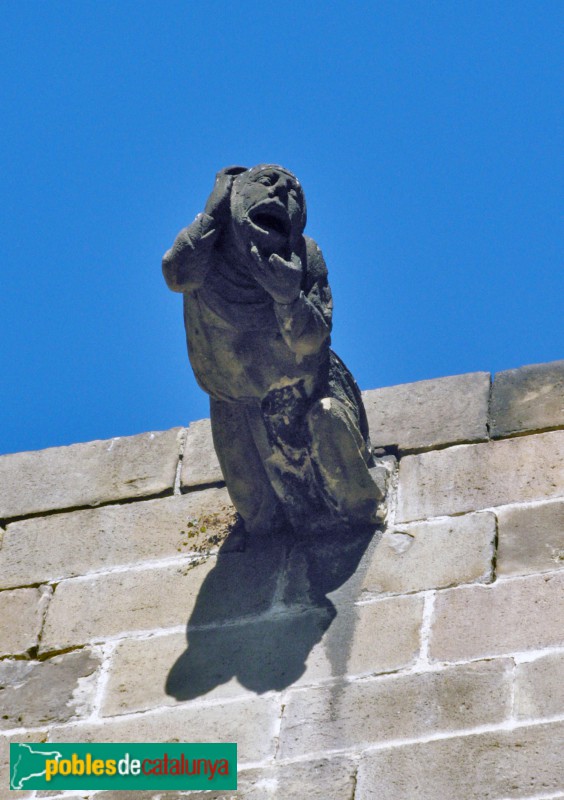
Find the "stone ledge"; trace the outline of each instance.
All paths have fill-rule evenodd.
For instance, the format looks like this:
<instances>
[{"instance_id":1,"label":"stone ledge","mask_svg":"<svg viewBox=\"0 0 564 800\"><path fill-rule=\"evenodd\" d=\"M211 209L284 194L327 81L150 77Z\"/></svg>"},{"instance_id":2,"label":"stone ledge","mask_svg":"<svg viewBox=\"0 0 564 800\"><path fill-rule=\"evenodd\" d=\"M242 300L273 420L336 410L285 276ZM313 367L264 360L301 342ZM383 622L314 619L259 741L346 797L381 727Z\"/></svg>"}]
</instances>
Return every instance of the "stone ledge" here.
<instances>
[{"instance_id":1,"label":"stone ledge","mask_svg":"<svg viewBox=\"0 0 564 800\"><path fill-rule=\"evenodd\" d=\"M490 413L490 427L492 437L497 438L528 432L564 427L564 360L547 363L530 365L497 373L493 382Z\"/></svg>"},{"instance_id":2,"label":"stone ledge","mask_svg":"<svg viewBox=\"0 0 564 800\"><path fill-rule=\"evenodd\" d=\"M214 448L211 430L211 423L209 419L203 419L191 423L188 427L183 457L181 475L181 488L186 491L196 487L224 481L217 456Z\"/></svg>"},{"instance_id":3,"label":"stone ledge","mask_svg":"<svg viewBox=\"0 0 564 800\"><path fill-rule=\"evenodd\" d=\"M362 392L368 419L372 444L376 447L397 447L400 452L411 452L464 442L484 441L488 438L487 427L488 403L490 387L490 377L488 372L478 372L405 384Z\"/></svg>"},{"instance_id":4,"label":"stone ledge","mask_svg":"<svg viewBox=\"0 0 564 800\"><path fill-rule=\"evenodd\" d=\"M134 436L95 441L44 450L11 454L0 457L0 519L37 515L41 513L78 507L94 506L120 500L172 493L184 430L179 427L167 431L146 433Z\"/></svg>"}]
</instances>

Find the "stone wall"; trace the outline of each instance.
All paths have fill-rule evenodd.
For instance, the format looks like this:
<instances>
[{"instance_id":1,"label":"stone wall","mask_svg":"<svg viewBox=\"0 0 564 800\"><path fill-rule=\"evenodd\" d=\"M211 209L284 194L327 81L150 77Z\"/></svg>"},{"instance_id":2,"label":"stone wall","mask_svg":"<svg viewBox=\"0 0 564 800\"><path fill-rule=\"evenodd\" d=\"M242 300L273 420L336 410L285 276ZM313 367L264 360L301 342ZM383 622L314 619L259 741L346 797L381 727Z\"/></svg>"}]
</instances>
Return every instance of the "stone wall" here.
<instances>
[{"instance_id":1,"label":"stone wall","mask_svg":"<svg viewBox=\"0 0 564 800\"><path fill-rule=\"evenodd\" d=\"M237 741L240 767L238 793L191 793L190 797L253 800L317 798L321 800L488 800L564 798L564 361L490 374L474 373L365 392L373 443L380 448L391 479L387 525L373 537L292 540L278 537L245 542L238 531L213 450L207 419L181 429L0 457L0 797L33 797L33 793L7 791L9 741ZM133 800L130 792L108 793L105 800ZM179 793L159 793L160 800L173 800Z\"/></svg>"}]
</instances>

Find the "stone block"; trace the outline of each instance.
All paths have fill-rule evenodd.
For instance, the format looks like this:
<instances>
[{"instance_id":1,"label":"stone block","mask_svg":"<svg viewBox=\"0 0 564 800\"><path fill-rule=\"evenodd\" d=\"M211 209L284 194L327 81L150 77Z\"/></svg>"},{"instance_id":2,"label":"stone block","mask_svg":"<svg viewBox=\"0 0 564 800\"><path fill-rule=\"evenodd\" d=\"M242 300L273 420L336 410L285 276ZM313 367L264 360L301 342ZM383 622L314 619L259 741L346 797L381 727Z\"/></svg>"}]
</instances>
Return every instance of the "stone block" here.
<instances>
[{"instance_id":1,"label":"stone block","mask_svg":"<svg viewBox=\"0 0 564 800\"><path fill-rule=\"evenodd\" d=\"M343 757L331 757L316 760L269 767L242 773L235 800L275 800L297 798L307 798L307 800L346 800L353 797L355 781L356 766L353 761ZM203 794L201 800L208 800Z\"/></svg>"},{"instance_id":2,"label":"stone block","mask_svg":"<svg viewBox=\"0 0 564 800\"><path fill-rule=\"evenodd\" d=\"M312 650L302 682L312 684L318 681L342 675L354 676L375 674L404 668L413 663L418 656L420 644L420 633L423 611L423 600L419 597L399 597L384 599L350 608L342 607L321 642Z\"/></svg>"},{"instance_id":3,"label":"stone block","mask_svg":"<svg viewBox=\"0 0 564 800\"><path fill-rule=\"evenodd\" d=\"M492 561L495 541L495 516L488 511L464 516L411 524L385 532L373 554L363 580L363 591L367 593L388 593L399 594L449 586L457 584L491 580Z\"/></svg>"},{"instance_id":4,"label":"stone block","mask_svg":"<svg viewBox=\"0 0 564 800\"><path fill-rule=\"evenodd\" d=\"M423 606L421 598L407 597L389 599L352 608L348 615L339 614L325 632L324 620L318 620L319 611L284 616L279 614L231 627L189 632L188 654L186 635L179 633L120 643L113 654L102 714L110 716L167 705L196 697L219 699L281 689L289 685L312 685L339 675L372 674L405 667L415 659L419 650L419 635ZM168 688L172 667L176 664L174 678Z\"/></svg>"},{"instance_id":5,"label":"stone block","mask_svg":"<svg viewBox=\"0 0 564 800\"><path fill-rule=\"evenodd\" d=\"M535 501L564 496L564 430L540 434L480 444L456 446L448 449L404 457L400 463L397 522L417 520L437 516L457 514L518 502Z\"/></svg>"},{"instance_id":6,"label":"stone block","mask_svg":"<svg viewBox=\"0 0 564 800\"><path fill-rule=\"evenodd\" d=\"M264 771L251 781L248 787L243 786L243 795L237 794L237 800L279 800L279 798L307 798L307 800L346 800L353 797L355 783L356 767L354 761L341 757L331 757L318 760L285 765Z\"/></svg>"},{"instance_id":7,"label":"stone block","mask_svg":"<svg viewBox=\"0 0 564 800\"><path fill-rule=\"evenodd\" d=\"M564 741L564 723L559 723L519 728L515 730L475 734L429 742L385 749L366 754L361 758L355 800L454 800L504 800L522 798L556 798L564 785L564 760L561 755Z\"/></svg>"},{"instance_id":8,"label":"stone block","mask_svg":"<svg viewBox=\"0 0 564 800\"><path fill-rule=\"evenodd\" d=\"M15 656L24 654L29 650L37 645L42 623L45 602L43 594L39 589L29 588L12 591L0 592L0 656L11 655Z\"/></svg>"},{"instance_id":9,"label":"stone block","mask_svg":"<svg viewBox=\"0 0 564 800\"><path fill-rule=\"evenodd\" d=\"M398 385L364 392L363 398L368 418L372 444L376 447L394 446L405 452L430 449L448 444L482 441L487 439L487 420L490 379L489 373L478 372Z\"/></svg>"},{"instance_id":10,"label":"stone block","mask_svg":"<svg viewBox=\"0 0 564 800\"><path fill-rule=\"evenodd\" d=\"M55 657L44 662L19 660L15 661L6 660L0 661L0 684L2 713L0 717L0 728L4 730L26 727L36 727L55 722L64 722L77 715L90 713L96 682L96 672L100 664L99 657L86 650Z\"/></svg>"},{"instance_id":11,"label":"stone block","mask_svg":"<svg viewBox=\"0 0 564 800\"><path fill-rule=\"evenodd\" d=\"M530 662L517 664L515 678L516 682L515 691L515 713L518 718L539 718L555 716L564 714L564 652L558 652L548 654Z\"/></svg>"},{"instance_id":12,"label":"stone block","mask_svg":"<svg viewBox=\"0 0 564 800\"><path fill-rule=\"evenodd\" d=\"M108 638L127 631L139 631L178 626L186 623L187 617L193 609L203 581L214 565L213 558L202 563L113 573L89 578L79 578L61 582L57 587L48 612L41 644L41 653L49 652Z\"/></svg>"},{"instance_id":13,"label":"stone block","mask_svg":"<svg viewBox=\"0 0 564 800\"><path fill-rule=\"evenodd\" d=\"M11 736L6 736L0 735L0 786L2 790L1 797L7 800L22 800L34 796L32 791L25 791L9 790L10 780L10 743L41 743L47 740L47 730L39 730L32 733L22 733Z\"/></svg>"},{"instance_id":14,"label":"stone block","mask_svg":"<svg viewBox=\"0 0 564 800\"><path fill-rule=\"evenodd\" d=\"M181 474L181 488L187 490L196 487L224 481L213 443L210 419L203 419L191 423L188 429L185 443Z\"/></svg>"},{"instance_id":15,"label":"stone block","mask_svg":"<svg viewBox=\"0 0 564 800\"><path fill-rule=\"evenodd\" d=\"M72 579L58 584L48 612L41 644L42 652L61 649L107 638L129 631L149 631L185 625L190 617L192 625L208 625L249 616L266 610L272 604L284 550L282 546L243 553L232 553L172 566L116 572L98 576Z\"/></svg>"},{"instance_id":16,"label":"stone block","mask_svg":"<svg viewBox=\"0 0 564 800\"><path fill-rule=\"evenodd\" d=\"M477 586L460 587L442 592L437 596L433 618L430 643L430 655L436 661L450 661L477 658L564 645L564 573L547 573L540 576L534 576L497 583L489 587Z\"/></svg>"},{"instance_id":17,"label":"stone block","mask_svg":"<svg viewBox=\"0 0 564 800\"><path fill-rule=\"evenodd\" d=\"M118 644L112 656L108 681L101 710L102 716L114 716L126 713L145 710L165 705L176 705L178 701L166 692L165 687L169 673L173 665L186 649L187 641L185 632L154 636L147 639L125 640ZM223 687L223 691L215 694L226 697L236 694L245 694L245 690L236 685L235 687Z\"/></svg>"},{"instance_id":18,"label":"stone block","mask_svg":"<svg viewBox=\"0 0 564 800\"><path fill-rule=\"evenodd\" d=\"M459 730L474 726L499 723L506 719L510 711L511 663L508 659L494 662L478 662L445 670L367 680L307 690L295 690L287 697L280 738L280 754L283 759L334 749L361 747L396 739L428 736L435 733Z\"/></svg>"},{"instance_id":19,"label":"stone block","mask_svg":"<svg viewBox=\"0 0 564 800\"><path fill-rule=\"evenodd\" d=\"M514 575L552 571L564 568L564 502L554 502L530 507L511 507L503 508L498 511L499 538L497 558L497 575Z\"/></svg>"},{"instance_id":20,"label":"stone block","mask_svg":"<svg viewBox=\"0 0 564 800\"><path fill-rule=\"evenodd\" d=\"M173 496L162 499L108 506L23 520L8 525L0 551L0 587L5 588L61 579L132 563L184 554L216 552L228 535L235 513L225 489L211 489L184 496Z\"/></svg>"},{"instance_id":21,"label":"stone block","mask_svg":"<svg viewBox=\"0 0 564 800\"><path fill-rule=\"evenodd\" d=\"M210 742L238 742L238 762L242 764L261 761L274 756L278 726L281 712L280 699L271 697L255 697L251 699L234 700L228 703L203 705L184 705L180 707L152 711L145 714L108 719L98 723L84 722L71 723L50 729L50 741L55 742Z\"/></svg>"},{"instance_id":22,"label":"stone block","mask_svg":"<svg viewBox=\"0 0 564 800\"><path fill-rule=\"evenodd\" d=\"M545 430L553 428L564 427L564 360L547 363L530 365L497 373L493 382L490 412L490 428L492 437L502 437L525 432Z\"/></svg>"},{"instance_id":23,"label":"stone block","mask_svg":"<svg viewBox=\"0 0 564 800\"><path fill-rule=\"evenodd\" d=\"M177 428L166 431L145 433L139 435L46 449L39 451L10 454L0 457L0 520L83 506L94 506L117 500L172 493L181 444L184 433L183 429Z\"/></svg>"}]
</instances>

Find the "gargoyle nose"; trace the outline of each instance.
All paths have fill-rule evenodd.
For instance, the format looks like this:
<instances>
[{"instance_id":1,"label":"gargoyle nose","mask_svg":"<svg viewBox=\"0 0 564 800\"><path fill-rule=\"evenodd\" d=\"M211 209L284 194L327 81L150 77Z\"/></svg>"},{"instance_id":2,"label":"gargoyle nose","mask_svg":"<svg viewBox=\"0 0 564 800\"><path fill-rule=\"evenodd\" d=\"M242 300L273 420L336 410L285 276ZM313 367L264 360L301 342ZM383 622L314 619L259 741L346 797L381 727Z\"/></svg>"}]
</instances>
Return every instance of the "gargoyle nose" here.
<instances>
[{"instance_id":1,"label":"gargoyle nose","mask_svg":"<svg viewBox=\"0 0 564 800\"><path fill-rule=\"evenodd\" d=\"M288 192L291 184L291 179L287 176L283 175L279 175L275 183L270 187L269 196L273 197L276 196L287 197Z\"/></svg>"}]
</instances>

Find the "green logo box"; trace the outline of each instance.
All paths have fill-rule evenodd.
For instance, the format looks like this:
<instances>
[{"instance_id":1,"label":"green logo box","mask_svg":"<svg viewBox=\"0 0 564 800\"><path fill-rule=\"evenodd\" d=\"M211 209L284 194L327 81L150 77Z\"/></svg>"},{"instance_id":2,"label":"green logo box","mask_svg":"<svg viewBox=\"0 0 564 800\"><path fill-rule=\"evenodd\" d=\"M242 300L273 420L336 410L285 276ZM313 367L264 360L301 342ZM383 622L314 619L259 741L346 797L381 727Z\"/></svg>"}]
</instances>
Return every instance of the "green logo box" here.
<instances>
[{"instance_id":1,"label":"green logo box","mask_svg":"<svg viewBox=\"0 0 564 800\"><path fill-rule=\"evenodd\" d=\"M135 789L140 791L163 789L194 790L235 790L237 786L237 745L233 743L170 743L75 744L71 743L10 743L10 790L118 790Z\"/></svg>"}]
</instances>

